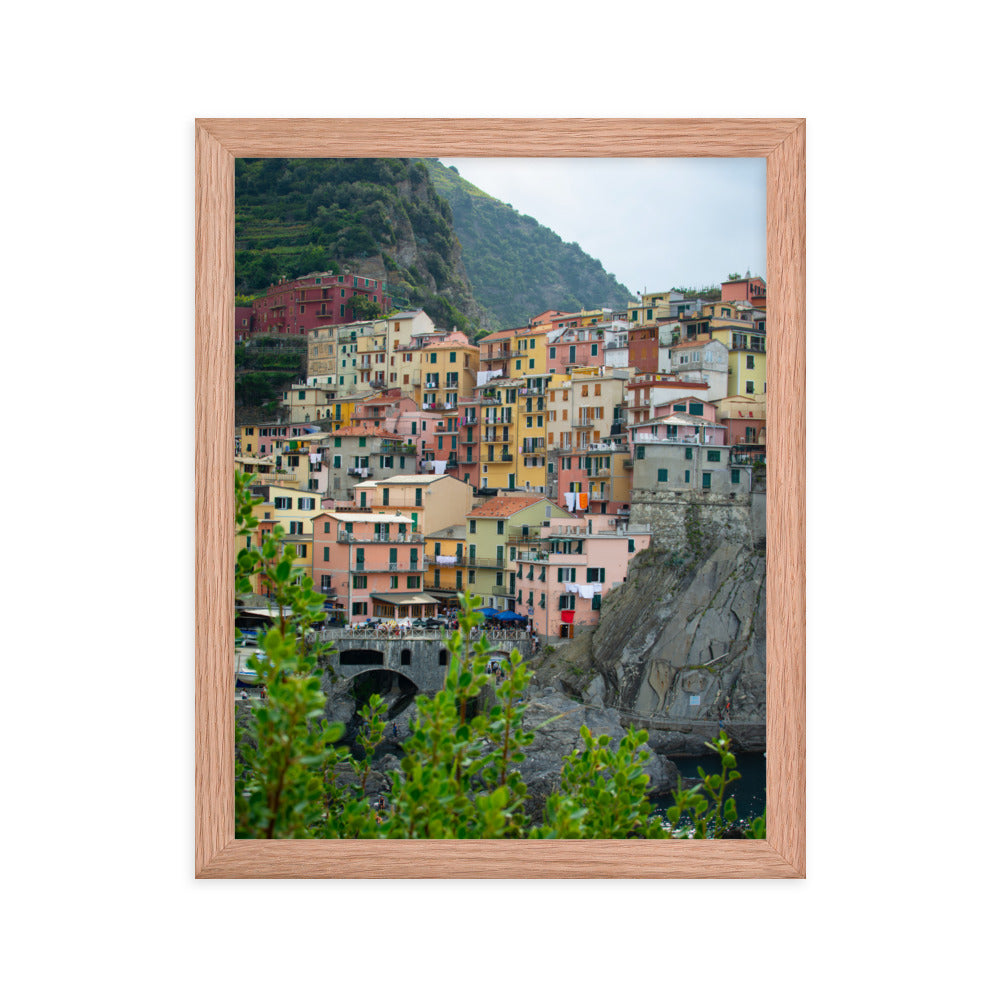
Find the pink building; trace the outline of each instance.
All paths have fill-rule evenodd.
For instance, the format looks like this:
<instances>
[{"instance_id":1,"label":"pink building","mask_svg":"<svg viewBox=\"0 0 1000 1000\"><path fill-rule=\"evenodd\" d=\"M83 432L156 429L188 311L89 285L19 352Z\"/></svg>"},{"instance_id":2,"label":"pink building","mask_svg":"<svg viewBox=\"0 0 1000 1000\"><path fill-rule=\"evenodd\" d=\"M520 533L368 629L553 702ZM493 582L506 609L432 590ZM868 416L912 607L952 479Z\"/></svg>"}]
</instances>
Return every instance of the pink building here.
<instances>
[{"instance_id":1,"label":"pink building","mask_svg":"<svg viewBox=\"0 0 1000 1000\"><path fill-rule=\"evenodd\" d=\"M545 370L549 373L565 374L573 367L604 366L604 329L595 327L573 327L558 330L548 335L549 341L546 353Z\"/></svg>"},{"instance_id":2,"label":"pink building","mask_svg":"<svg viewBox=\"0 0 1000 1000\"><path fill-rule=\"evenodd\" d=\"M541 527L541 539L519 546L515 584L517 591L516 612L529 616L538 635L544 639L572 638L577 629L595 626L599 620L602 599L612 588L625 580L629 563L635 553L648 548L651 543L651 533L647 525L630 527L621 518L597 515L581 517L553 517L547 526Z\"/></svg>"},{"instance_id":3,"label":"pink building","mask_svg":"<svg viewBox=\"0 0 1000 1000\"><path fill-rule=\"evenodd\" d=\"M377 305L382 313L390 312L391 299L385 292L386 282L358 275L316 272L292 280L270 286L265 294L253 302L253 329L259 334L271 334L277 336L304 336L309 329L353 322L364 317L356 317L352 306L347 305L353 297L363 298Z\"/></svg>"},{"instance_id":4,"label":"pink building","mask_svg":"<svg viewBox=\"0 0 1000 1000\"><path fill-rule=\"evenodd\" d=\"M628 450L623 446L607 447L600 446L574 449L561 449L548 456L554 467L554 486L549 487L560 504L567 504L567 494L574 494L573 502L575 511L599 514L616 515L628 509L630 502L631 474L625 462L629 457Z\"/></svg>"},{"instance_id":5,"label":"pink building","mask_svg":"<svg viewBox=\"0 0 1000 1000\"><path fill-rule=\"evenodd\" d=\"M717 415L717 408L715 404L709 403L699 396L686 396L666 402L653 402L651 419L669 416L675 413L689 413L695 416L700 416L715 422Z\"/></svg>"},{"instance_id":6,"label":"pink building","mask_svg":"<svg viewBox=\"0 0 1000 1000\"><path fill-rule=\"evenodd\" d=\"M423 573L425 566L423 535L413 531L408 516L382 513L353 513L325 510L313 519L313 556L312 575L315 587L353 624L371 617L421 617L433 614L437 607L437 600L423 593Z\"/></svg>"},{"instance_id":7,"label":"pink building","mask_svg":"<svg viewBox=\"0 0 1000 1000\"><path fill-rule=\"evenodd\" d=\"M630 446L634 453L635 446L647 443L725 445L725 427L706 418L682 412L633 425L629 432Z\"/></svg>"}]
</instances>

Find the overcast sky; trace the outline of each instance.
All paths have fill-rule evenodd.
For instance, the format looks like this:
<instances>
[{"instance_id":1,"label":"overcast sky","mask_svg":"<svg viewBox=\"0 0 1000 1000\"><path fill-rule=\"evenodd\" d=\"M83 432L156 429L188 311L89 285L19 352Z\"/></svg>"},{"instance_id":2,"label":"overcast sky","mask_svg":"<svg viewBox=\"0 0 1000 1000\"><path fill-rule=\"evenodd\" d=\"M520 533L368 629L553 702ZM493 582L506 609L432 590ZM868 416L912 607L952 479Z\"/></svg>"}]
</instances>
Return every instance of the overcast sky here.
<instances>
[{"instance_id":1,"label":"overcast sky","mask_svg":"<svg viewBox=\"0 0 1000 1000\"><path fill-rule=\"evenodd\" d=\"M765 159L718 158L586 158L465 158L441 160L481 189L551 229L568 242L575 242L633 292L719 284L733 271L766 277L765 222Z\"/></svg>"}]
</instances>

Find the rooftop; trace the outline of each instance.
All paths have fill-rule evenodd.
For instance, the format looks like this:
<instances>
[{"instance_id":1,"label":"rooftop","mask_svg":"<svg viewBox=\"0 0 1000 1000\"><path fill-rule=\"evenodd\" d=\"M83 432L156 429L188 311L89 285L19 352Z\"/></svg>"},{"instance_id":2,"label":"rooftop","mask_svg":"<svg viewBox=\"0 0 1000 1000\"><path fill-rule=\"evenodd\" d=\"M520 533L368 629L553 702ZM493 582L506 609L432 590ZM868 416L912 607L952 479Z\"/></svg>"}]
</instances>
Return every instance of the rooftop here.
<instances>
[{"instance_id":1,"label":"rooftop","mask_svg":"<svg viewBox=\"0 0 1000 1000\"><path fill-rule=\"evenodd\" d=\"M505 519L540 502L555 507L551 500L543 496L533 495L521 497L501 496L492 498L470 512L468 516L476 519L484 518Z\"/></svg>"}]
</instances>

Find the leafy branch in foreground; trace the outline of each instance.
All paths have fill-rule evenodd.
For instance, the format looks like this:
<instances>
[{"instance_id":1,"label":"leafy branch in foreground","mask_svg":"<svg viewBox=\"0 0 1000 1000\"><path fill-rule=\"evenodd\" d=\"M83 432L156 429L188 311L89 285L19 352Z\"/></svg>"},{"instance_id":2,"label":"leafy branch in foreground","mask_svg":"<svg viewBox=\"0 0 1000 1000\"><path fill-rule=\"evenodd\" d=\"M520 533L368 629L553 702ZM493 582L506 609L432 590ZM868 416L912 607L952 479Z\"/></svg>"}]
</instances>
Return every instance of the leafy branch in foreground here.
<instances>
[{"instance_id":1,"label":"leafy branch in foreground","mask_svg":"<svg viewBox=\"0 0 1000 1000\"><path fill-rule=\"evenodd\" d=\"M323 600L303 567L295 567L295 546L285 545L279 525L259 545L240 548L236 566L236 593L249 593L255 576L277 605L277 620L260 641L260 654L249 661L263 683L264 697L252 708L246 727L237 731L236 836L268 838L602 838L721 837L737 822L735 802L725 793L739 777L726 733L707 745L721 756L722 773L710 776L700 769L701 785L675 793L676 804L667 811L669 827L654 813L647 794L645 731L630 729L616 749L608 736L580 729L584 747L565 757L559 790L547 798L545 821L533 826L527 816L528 790L519 768L534 737L523 725L530 674L516 649L510 653L509 670L498 684L487 668L494 651L484 635L473 636L484 620L478 597L460 594L459 628L442 638L451 658L439 692L417 696L411 736L402 745L401 769L393 775L387 810L370 803L368 787L375 753L384 736L388 705L376 694L361 711L358 758L343 744L345 726L326 722L321 663L332 647L317 641L313 627L324 619ZM249 488L252 477L236 473L236 536L250 538L258 525ZM763 817L751 822L748 836L764 837ZM348 785L341 779L345 771L356 779Z\"/></svg>"}]
</instances>

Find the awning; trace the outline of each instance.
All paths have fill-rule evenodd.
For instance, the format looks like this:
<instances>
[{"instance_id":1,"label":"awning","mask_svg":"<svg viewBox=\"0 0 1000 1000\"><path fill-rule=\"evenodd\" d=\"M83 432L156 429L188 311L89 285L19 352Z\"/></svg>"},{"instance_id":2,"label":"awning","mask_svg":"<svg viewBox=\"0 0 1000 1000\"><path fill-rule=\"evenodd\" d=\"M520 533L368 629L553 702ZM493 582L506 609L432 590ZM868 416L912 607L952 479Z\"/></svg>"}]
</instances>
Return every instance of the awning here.
<instances>
[{"instance_id":1,"label":"awning","mask_svg":"<svg viewBox=\"0 0 1000 1000\"><path fill-rule=\"evenodd\" d=\"M402 594L388 593L373 593L370 594L372 599L396 606L421 605L437 605L438 599L429 594L423 592Z\"/></svg>"}]
</instances>

